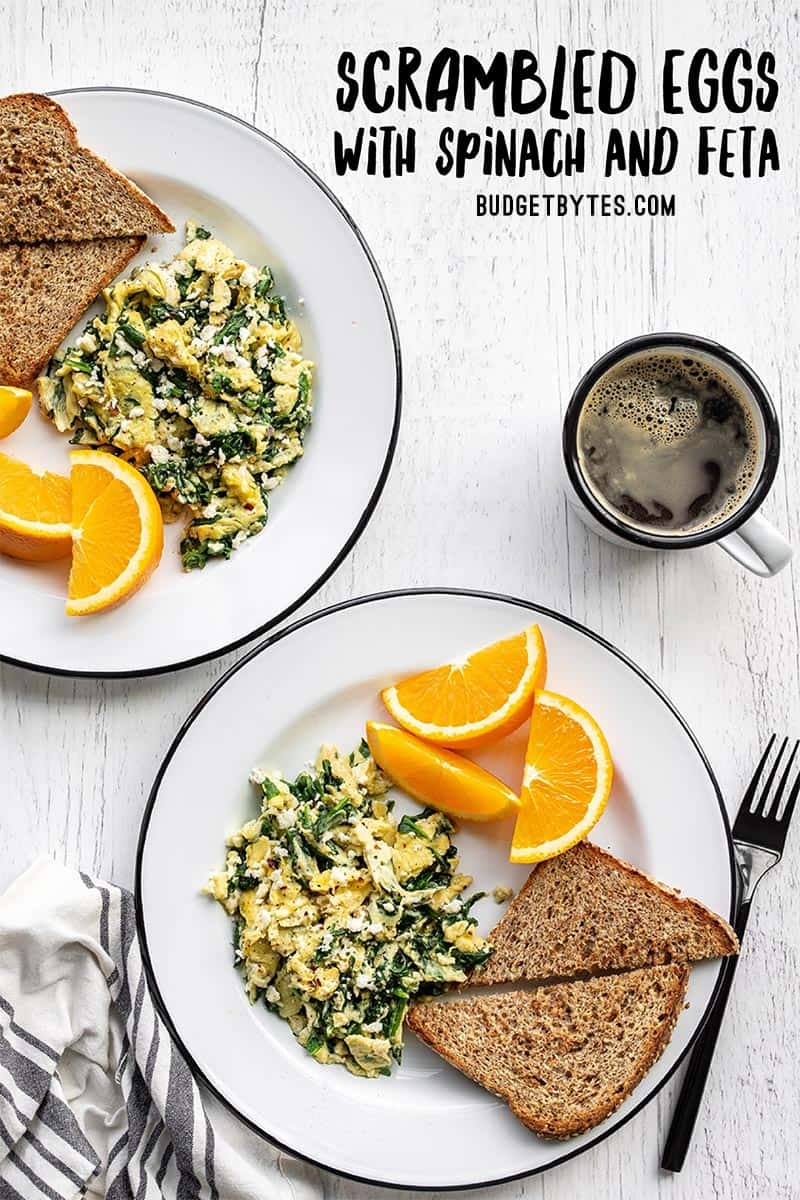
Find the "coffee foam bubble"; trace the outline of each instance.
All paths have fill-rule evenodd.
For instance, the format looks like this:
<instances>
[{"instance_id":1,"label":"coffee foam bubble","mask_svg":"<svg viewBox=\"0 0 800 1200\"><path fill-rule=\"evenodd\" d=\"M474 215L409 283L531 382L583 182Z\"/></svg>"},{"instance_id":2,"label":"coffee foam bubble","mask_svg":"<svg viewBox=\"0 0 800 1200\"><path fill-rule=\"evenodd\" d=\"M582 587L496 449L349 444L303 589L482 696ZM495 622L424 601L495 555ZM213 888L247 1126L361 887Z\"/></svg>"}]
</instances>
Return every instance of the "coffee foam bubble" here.
<instances>
[{"instance_id":1,"label":"coffee foam bubble","mask_svg":"<svg viewBox=\"0 0 800 1200\"><path fill-rule=\"evenodd\" d=\"M658 457L658 449L679 453L682 445L689 447L703 425L705 404L719 402L734 404L736 418L743 424L746 447L741 446L741 460L729 477L724 479L724 491L717 497L713 512L707 512L680 528L659 529L647 523L634 520L627 513L619 511L618 498L608 494L614 486L601 488L583 454L579 453L584 475L603 505L611 505L627 523L651 532L663 532L671 536L697 533L717 526L736 512L748 495L757 477L759 433L750 402L731 377L712 364L699 359L670 352L654 352L625 360L612 369L595 384L585 402L580 416L578 437L580 453L582 430L603 424L611 439L634 435Z\"/></svg>"}]
</instances>

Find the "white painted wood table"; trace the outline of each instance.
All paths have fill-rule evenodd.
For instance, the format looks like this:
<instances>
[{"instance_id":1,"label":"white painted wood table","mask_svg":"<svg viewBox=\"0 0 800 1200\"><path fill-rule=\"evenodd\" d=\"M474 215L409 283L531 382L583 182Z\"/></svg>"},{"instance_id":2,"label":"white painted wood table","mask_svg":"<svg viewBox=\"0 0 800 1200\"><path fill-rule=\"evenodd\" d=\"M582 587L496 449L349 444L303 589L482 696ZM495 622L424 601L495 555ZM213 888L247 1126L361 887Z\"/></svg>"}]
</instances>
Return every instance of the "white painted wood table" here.
<instances>
[{"instance_id":1,"label":"white painted wood table","mask_svg":"<svg viewBox=\"0 0 800 1200\"><path fill-rule=\"evenodd\" d=\"M3 41L2 91L110 83L155 88L201 99L257 123L291 148L336 189L374 249L395 303L404 352L405 408L398 453L382 502L356 548L306 611L364 592L421 584L477 587L530 597L582 621L625 650L667 691L695 729L718 774L731 810L768 734L800 731L797 592L792 569L770 582L749 577L713 548L674 556L636 555L602 544L569 517L558 484L560 414L579 375L607 346L644 330L680 328L717 338L750 360L772 391L784 428L783 464L764 511L800 545L797 381L800 369L795 241L800 80L795 49L796 15L786 5L754 7L742 0L557 4L555 0L412 3L258 0L166 0L100 4L85 0L0 0ZM447 44L475 52L532 45L545 57L557 43L626 49L648 69L667 46L774 49L782 88L773 122L784 151L782 173L761 182L698 178L685 165L655 187L678 196L673 218L512 218L490 222L474 216L474 185L459 188L425 168L401 181L334 175L332 149L338 52L410 44L426 50ZM800 836L759 896L692 1152L682 1176L660 1174L658 1160L678 1080L609 1141L549 1174L498 1189L497 1198L655 1197L679 1200L799 1197ZM154 772L175 730L194 703L234 660L230 657L179 674L136 681L71 681L4 667L0 671L2 887L42 851L130 886L138 824ZM312 1171L325 1197L366 1197L376 1191ZM657 121L655 103L644 98L632 121ZM603 190L602 180L588 174L576 190Z\"/></svg>"}]
</instances>

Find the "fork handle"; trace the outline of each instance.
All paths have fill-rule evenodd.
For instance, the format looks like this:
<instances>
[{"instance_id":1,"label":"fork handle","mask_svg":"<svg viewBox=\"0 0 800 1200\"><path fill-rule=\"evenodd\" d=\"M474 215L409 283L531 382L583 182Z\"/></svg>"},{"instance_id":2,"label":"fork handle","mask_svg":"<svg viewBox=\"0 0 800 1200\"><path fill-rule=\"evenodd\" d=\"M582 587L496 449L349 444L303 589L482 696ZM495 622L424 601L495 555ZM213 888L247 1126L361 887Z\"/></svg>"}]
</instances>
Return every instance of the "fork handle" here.
<instances>
[{"instance_id":1,"label":"fork handle","mask_svg":"<svg viewBox=\"0 0 800 1200\"><path fill-rule=\"evenodd\" d=\"M738 954L727 958L724 963L721 984L714 1004L691 1054L668 1133L661 1161L661 1168L678 1173L682 1168L690 1143L727 1004L728 999L738 962ZM741 942L746 927L750 909L750 900L742 902L736 917L734 929Z\"/></svg>"}]
</instances>

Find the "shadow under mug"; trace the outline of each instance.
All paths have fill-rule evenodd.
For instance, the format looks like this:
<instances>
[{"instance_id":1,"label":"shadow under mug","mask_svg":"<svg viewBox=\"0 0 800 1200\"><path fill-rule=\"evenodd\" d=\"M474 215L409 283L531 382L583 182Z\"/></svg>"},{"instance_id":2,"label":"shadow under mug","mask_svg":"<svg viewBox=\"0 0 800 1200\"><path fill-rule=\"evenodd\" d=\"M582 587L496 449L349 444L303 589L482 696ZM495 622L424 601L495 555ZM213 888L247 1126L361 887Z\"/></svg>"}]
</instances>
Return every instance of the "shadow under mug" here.
<instances>
[{"instance_id":1,"label":"shadow under mug","mask_svg":"<svg viewBox=\"0 0 800 1200\"><path fill-rule=\"evenodd\" d=\"M792 545L758 511L773 483L780 455L780 431L776 412L766 388L750 367L725 347L704 338L680 333L657 333L633 338L611 349L594 364L579 382L568 405L563 426L563 452L568 482L567 499L580 519L602 537L632 549L675 551L716 543L740 564L756 574L767 577L777 574L792 557ZM626 360L655 350L682 353L713 365L727 377L747 399L758 427L759 457L755 482L739 507L718 524L700 531L677 534L661 533L628 524L601 501L586 480L579 461L577 432L580 414L592 389L607 372Z\"/></svg>"}]
</instances>

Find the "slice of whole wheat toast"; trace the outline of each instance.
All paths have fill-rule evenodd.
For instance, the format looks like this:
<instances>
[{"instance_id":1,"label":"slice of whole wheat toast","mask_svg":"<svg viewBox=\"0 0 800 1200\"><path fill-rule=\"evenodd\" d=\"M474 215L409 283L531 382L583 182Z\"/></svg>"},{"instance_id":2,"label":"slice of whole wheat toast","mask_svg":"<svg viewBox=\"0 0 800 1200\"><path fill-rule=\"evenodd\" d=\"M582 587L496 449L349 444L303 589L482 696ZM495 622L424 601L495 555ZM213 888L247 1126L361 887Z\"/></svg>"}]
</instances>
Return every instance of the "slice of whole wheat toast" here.
<instances>
[{"instance_id":1,"label":"slice of whole wheat toast","mask_svg":"<svg viewBox=\"0 0 800 1200\"><path fill-rule=\"evenodd\" d=\"M15 243L0 244L0 382L7 385L29 386L64 337L104 287L127 265L144 243L144 237L98 239L76 242L41 242L31 245Z\"/></svg>"},{"instance_id":2,"label":"slice of whole wheat toast","mask_svg":"<svg viewBox=\"0 0 800 1200\"><path fill-rule=\"evenodd\" d=\"M465 986L563 978L671 962L688 962L738 953L738 939L728 923L696 900L687 898L586 840L558 857L539 863L488 938L495 949L486 964L472 972Z\"/></svg>"},{"instance_id":3,"label":"slice of whole wheat toast","mask_svg":"<svg viewBox=\"0 0 800 1200\"><path fill-rule=\"evenodd\" d=\"M460 1071L507 1102L515 1116L538 1135L554 1138L568 1138L591 1128L615 1111L662 1053L670 1039L684 999L689 970L685 964L671 964L519 991L415 1004L408 1014L407 1025L424 1041Z\"/></svg>"},{"instance_id":4,"label":"slice of whole wheat toast","mask_svg":"<svg viewBox=\"0 0 800 1200\"><path fill-rule=\"evenodd\" d=\"M79 144L74 126L62 107L45 95L21 94L0 98L0 242L37 242L138 236L175 230L171 220L138 187L96 155Z\"/></svg>"}]
</instances>

